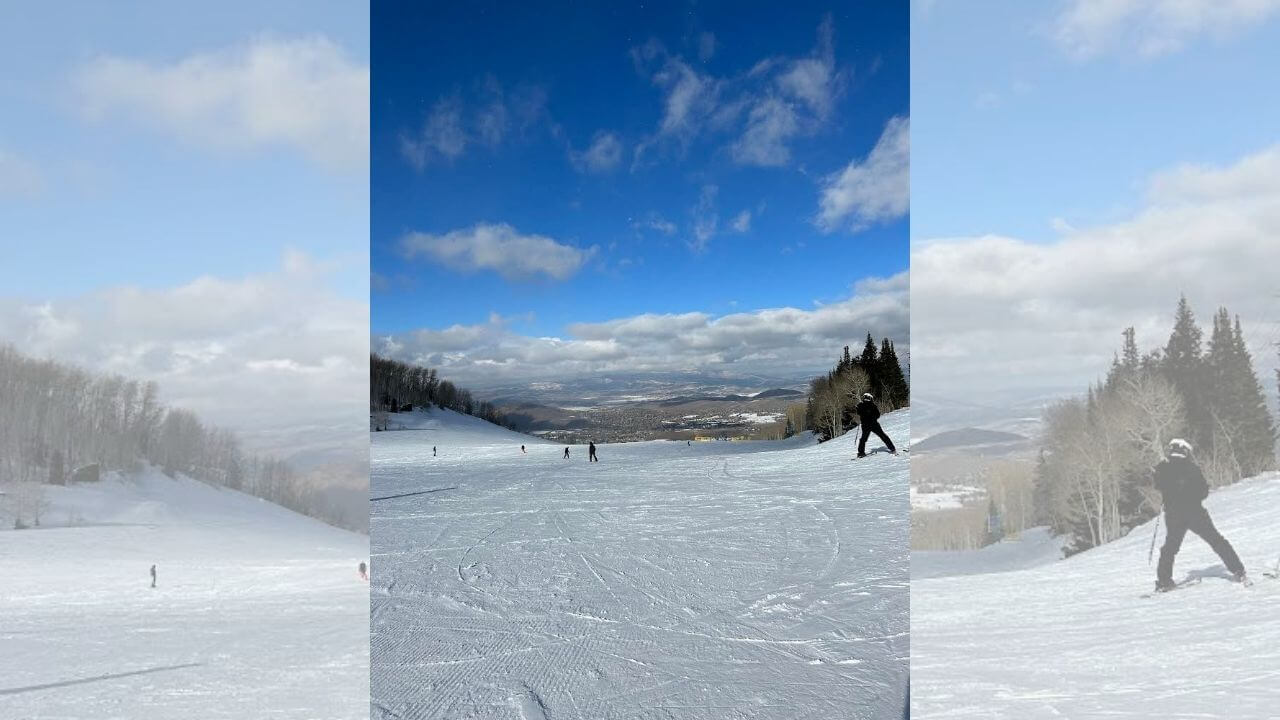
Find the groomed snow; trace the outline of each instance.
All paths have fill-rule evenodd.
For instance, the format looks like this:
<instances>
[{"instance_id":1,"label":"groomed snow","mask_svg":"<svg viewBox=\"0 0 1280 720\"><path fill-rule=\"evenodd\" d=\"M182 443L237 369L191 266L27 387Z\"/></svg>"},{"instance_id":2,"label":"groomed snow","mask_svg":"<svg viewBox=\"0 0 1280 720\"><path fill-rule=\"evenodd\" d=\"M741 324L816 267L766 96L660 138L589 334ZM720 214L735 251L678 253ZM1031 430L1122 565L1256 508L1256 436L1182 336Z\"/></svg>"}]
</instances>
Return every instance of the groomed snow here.
<instances>
[{"instance_id":1,"label":"groomed snow","mask_svg":"<svg viewBox=\"0 0 1280 720\"><path fill-rule=\"evenodd\" d=\"M1146 562L1155 520L1136 529L1123 539L1067 559L1019 571L913 580L912 587L913 718L1197 718L1268 719L1280 716L1280 581L1264 579L1261 571L1274 567L1280 552L1280 474L1271 473L1216 492L1206 502L1216 524L1238 551L1257 584L1248 588L1229 582L1222 564L1203 541L1189 534L1177 558L1174 577L1204 576L1202 583L1173 593L1140 598L1154 586L1154 567Z\"/></svg>"},{"instance_id":2,"label":"groomed snow","mask_svg":"<svg viewBox=\"0 0 1280 720\"><path fill-rule=\"evenodd\" d=\"M367 627L368 585L358 578L356 565L366 557L368 540L237 492L150 472L129 479L108 476L102 483L47 489L51 505L41 529L0 532L0 718L174 718L367 718L368 662ZM150 588L149 567L157 564L158 588Z\"/></svg>"},{"instance_id":3,"label":"groomed snow","mask_svg":"<svg viewBox=\"0 0 1280 720\"><path fill-rule=\"evenodd\" d=\"M394 417L406 430L372 433L372 707L378 718L715 718L883 718L903 715L909 653L907 459L882 453L855 462L856 439L851 435L817 446L809 436L779 442L695 443L660 441L598 446L600 463L589 464L585 447L575 446L565 461L563 447L442 410ZM908 413L887 414L883 424L891 437L908 437Z\"/></svg>"}]
</instances>

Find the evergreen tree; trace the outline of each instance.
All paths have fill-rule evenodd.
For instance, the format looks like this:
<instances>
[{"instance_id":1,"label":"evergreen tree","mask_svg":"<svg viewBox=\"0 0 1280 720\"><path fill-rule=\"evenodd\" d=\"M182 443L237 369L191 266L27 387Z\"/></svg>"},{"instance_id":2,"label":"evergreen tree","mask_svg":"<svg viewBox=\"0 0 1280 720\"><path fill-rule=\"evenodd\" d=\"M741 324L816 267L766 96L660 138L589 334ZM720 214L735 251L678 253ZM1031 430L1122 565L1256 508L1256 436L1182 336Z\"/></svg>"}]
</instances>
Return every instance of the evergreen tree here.
<instances>
[{"instance_id":1,"label":"evergreen tree","mask_svg":"<svg viewBox=\"0 0 1280 720\"><path fill-rule=\"evenodd\" d=\"M909 405L909 389L893 344L891 340L884 338L882 344L879 359L878 375L881 380L884 397L894 410Z\"/></svg>"},{"instance_id":2,"label":"evergreen tree","mask_svg":"<svg viewBox=\"0 0 1280 720\"><path fill-rule=\"evenodd\" d=\"M1228 444L1222 451L1229 450L1241 477L1251 476L1274 466L1274 428L1240 325L1238 316L1233 324L1227 308L1220 308L1215 317L1206 363L1209 382L1208 392L1213 428Z\"/></svg>"},{"instance_id":3,"label":"evergreen tree","mask_svg":"<svg viewBox=\"0 0 1280 720\"><path fill-rule=\"evenodd\" d=\"M1202 331L1196 323L1193 313L1185 296L1181 296L1176 311L1174 328L1164 350L1161 368L1166 377L1171 381L1184 399L1190 440L1198 452L1211 450L1213 436L1213 424L1209 408L1206 402L1206 386L1207 380L1202 352Z\"/></svg>"}]
</instances>

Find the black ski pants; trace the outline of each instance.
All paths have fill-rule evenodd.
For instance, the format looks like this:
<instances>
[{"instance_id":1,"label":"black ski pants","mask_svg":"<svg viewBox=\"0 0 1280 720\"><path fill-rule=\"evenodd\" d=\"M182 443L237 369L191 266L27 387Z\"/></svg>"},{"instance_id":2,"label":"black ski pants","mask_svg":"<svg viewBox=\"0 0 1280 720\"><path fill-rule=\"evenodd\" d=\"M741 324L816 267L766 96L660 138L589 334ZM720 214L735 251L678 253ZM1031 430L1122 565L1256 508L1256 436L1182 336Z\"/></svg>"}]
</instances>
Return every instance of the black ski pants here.
<instances>
[{"instance_id":1,"label":"black ski pants","mask_svg":"<svg viewBox=\"0 0 1280 720\"><path fill-rule=\"evenodd\" d=\"M1157 580L1162 583L1172 582L1174 559L1188 530L1207 542L1224 563L1228 570L1234 574L1242 573L1244 569L1238 556L1231 545L1215 527L1206 509L1200 506L1190 510L1173 513L1165 512L1166 528L1166 538L1161 550L1157 570Z\"/></svg>"},{"instance_id":2,"label":"black ski pants","mask_svg":"<svg viewBox=\"0 0 1280 720\"><path fill-rule=\"evenodd\" d=\"M891 452L896 452L896 448L890 439L877 422L874 421L870 422L865 422L861 424L861 435L858 447L858 455L865 455L865 447L869 436L873 433L880 438Z\"/></svg>"}]
</instances>

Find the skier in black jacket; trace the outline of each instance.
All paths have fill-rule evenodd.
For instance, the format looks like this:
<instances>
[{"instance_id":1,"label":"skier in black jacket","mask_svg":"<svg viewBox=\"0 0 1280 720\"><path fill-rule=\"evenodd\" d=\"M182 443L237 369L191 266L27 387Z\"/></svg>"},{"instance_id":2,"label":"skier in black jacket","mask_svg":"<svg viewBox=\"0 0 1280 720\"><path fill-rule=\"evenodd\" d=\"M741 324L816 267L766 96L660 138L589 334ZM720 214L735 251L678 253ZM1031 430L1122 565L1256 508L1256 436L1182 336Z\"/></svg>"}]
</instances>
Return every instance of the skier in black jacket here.
<instances>
[{"instance_id":1,"label":"skier in black jacket","mask_svg":"<svg viewBox=\"0 0 1280 720\"><path fill-rule=\"evenodd\" d=\"M1188 530L1205 540L1222 560L1236 582L1247 582L1247 577L1242 563L1231 545L1216 529L1207 511L1201 503L1208 496L1208 485L1199 467L1191 458L1192 446L1183 439L1174 439L1169 444L1168 457L1155 467L1154 485L1162 494L1166 527L1166 538L1161 550L1157 570L1156 591L1166 591L1176 587L1172 577L1174 559Z\"/></svg>"},{"instance_id":2,"label":"skier in black jacket","mask_svg":"<svg viewBox=\"0 0 1280 720\"><path fill-rule=\"evenodd\" d=\"M862 401L856 407L856 412L859 418L859 423L861 430L861 436L859 441L857 457L861 458L866 456L865 448L868 437L873 433L881 439L891 453L896 453L896 449L893 443L878 423L880 412L874 401L873 395L869 392L863 394Z\"/></svg>"}]
</instances>

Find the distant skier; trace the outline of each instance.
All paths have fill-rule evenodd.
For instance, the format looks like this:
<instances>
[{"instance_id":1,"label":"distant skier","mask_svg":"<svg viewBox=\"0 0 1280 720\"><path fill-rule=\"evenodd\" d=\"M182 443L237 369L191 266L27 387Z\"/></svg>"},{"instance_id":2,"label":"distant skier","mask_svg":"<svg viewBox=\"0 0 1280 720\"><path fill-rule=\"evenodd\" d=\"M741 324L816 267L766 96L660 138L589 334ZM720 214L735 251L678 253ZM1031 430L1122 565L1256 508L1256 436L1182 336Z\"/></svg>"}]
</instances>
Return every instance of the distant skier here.
<instances>
[{"instance_id":1,"label":"distant skier","mask_svg":"<svg viewBox=\"0 0 1280 720\"><path fill-rule=\"evenodd\" d=\"M1231 545L1217 530L1202 503L1208 496L1208 485L1201 470L1192 458L1192 447L1187 441L1175 438L1169 442L1167 457L1156 466L1154 473L1154 485L1162 494L1167 537L1161 549L1157 570L1156 591L1173 590L1176 586L1172 578L1174 559L1188 530L1203 538L1222 560L1236 582L1248 582L1244 567Z\"/></svg>"},{"instance_id":2,"label":"distant skier","mask_svg":"<svg viewBox=\"0 0 1280 720\"><path fill-rule=\"evenodd\" d=\"M868 437L873 433L881 439L891 453L896 453L896 448L879 424L880 412L871 393L863 393L862 400L856 407L861 433L858 448L858 458L866 457L865 447Z\"/></svg>"},{"instance_id":3,"label":"distant skier","mask_svg":"<svg viewBox=\"0 0 1280 720\"><path fill-rule=\"evenodd\" d=\"M570 448L566 446L563 457L565 459L569 459L570 455Z\"/></svg>"},{"instance_id":4,"label":"distant skier","mask_svg":"<svg viewBox=\"0 0 1280 720\"><path fill-rule=\"evenodd\" d=\"M525 445L522 444L520 447L522 454L527 454L526 451Z\"/></svg>"},{"instance_id":5,"label":"distant skier","mask_svg":"<svg viewBox=\"0 0 1280 720\"><path fill-rule=\"evenodd\" d=\"M687 440L687 446L691 446L691 440Z\"/></svg>"},{"instance_id":6,"label":"distant skier","mask_svg":"<svg viewBox=\"0 0 1280 720\"><path fill-rule=\"evenodd\" d=\"M363 561L359 563L358 568L359 575L362 580L368 581L367 564Z\"/></svg>"},{"instance_id":7,"label":"distant skier","mask_svg":"<svg viewBox=\"0 0 1280 720\"><path fill-rule=\"evenodd\" d=\"M589 452L589 462L598 462L598 459L596 455L596 447L593 442L590 442L588 450Z\"/></svg>"},{"instance_id":8,"label":"distant skier","mask_svg":"<svg viewBox=\"0 0 1280 720\"><path fill-rule=\"evenodd\" d=\"M433 457L436 457L436 446L433 446Z\"/></svg>"},{"instance_id":9,"label":"distant skier","mask_svg":"<svg viewBox=\"0 0 1280 720\"><path fill-rule=\"evenodd\" d=\"M157 571L156 566L154 563L150 568L151 588L155 588L157 580Z\"/></svg>"}]
</instances>

